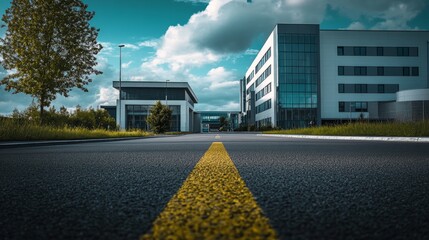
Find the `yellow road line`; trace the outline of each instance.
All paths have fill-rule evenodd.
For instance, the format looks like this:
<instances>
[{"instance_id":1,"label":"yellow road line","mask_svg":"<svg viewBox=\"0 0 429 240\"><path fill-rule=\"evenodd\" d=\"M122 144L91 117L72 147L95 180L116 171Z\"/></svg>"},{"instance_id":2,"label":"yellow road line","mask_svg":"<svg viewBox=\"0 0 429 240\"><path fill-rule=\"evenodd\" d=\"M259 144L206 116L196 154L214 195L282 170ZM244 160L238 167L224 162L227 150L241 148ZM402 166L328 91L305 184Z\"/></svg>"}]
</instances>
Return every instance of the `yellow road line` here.
<instances>
[{"instance_id":1,"label":"yellow road line","mask_svg":"<svg viewBox=\"0 0 429 240\"><path fill-rule=\"evenodd\" d=\"M268 220L263 214L250 191L245 184L221 142L214 142L195 167L179 190L168 203L166 207L154 222L151 230L140 238L144 239L276 239L276 232L270 225Z\"/></svg>"}]
</instances>

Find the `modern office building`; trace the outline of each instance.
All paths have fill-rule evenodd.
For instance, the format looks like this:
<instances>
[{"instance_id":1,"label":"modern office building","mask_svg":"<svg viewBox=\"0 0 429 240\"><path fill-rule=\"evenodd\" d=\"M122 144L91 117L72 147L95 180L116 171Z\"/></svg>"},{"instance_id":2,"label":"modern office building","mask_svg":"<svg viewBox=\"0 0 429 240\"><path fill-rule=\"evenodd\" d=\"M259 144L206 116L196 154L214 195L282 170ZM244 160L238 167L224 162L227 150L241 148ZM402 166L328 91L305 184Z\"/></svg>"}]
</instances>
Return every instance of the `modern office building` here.
<instances>
[{"instance_id":1,"label":"modern office building","mask_svg":"<svg viewBox=\"0 0 429 240\"><path fill-rule=\"evenodd\" d=\"M172 111L172 117L170 127L170 131L193 132L195 127L199 126L200 122L194 123L195 114L194 109L194 104L198 102L197 97L187 82L133 81L121 81L121 100L117 99L116 109L116 121L121 129L138 129L149 130L146 120L149 114L151 107L159 100L162 104L167 105ZM119 90L119 81L113 81L113 87ZM108 106L102 107L109 111L112 107Z\"/></svg>"},{"instance_id":2,"label":"modern office building","mask_svg":"<svg viewBox=\"0 0 429 240\"><path fill-rule=\"evenodd\" d=\"M429 84L428 71L429 31L384 31L320 30L319 25L307 24L277 24L247 71L241 83L241 106L244 123L258 127L267 126L286 128L304 127L314 124L348 121L364 118L370 120L417 120L429 117Z\"/></svg>"},{"instance_id":3,"label":"modern office building","mask_svg":"<svg viewBox=\"0 0 429 240\"><path fill-rule=\"evenodd\" d=\"M236 111L235 112L227 111L201 111L197 113L200 115L201 128L201 132L210 132L219 131L221 127L221 118L224 118L228 123L227 127L221 130L226 131L233 131L239 127L238 125L240 112Z\"/></svg>"}]
</instances>

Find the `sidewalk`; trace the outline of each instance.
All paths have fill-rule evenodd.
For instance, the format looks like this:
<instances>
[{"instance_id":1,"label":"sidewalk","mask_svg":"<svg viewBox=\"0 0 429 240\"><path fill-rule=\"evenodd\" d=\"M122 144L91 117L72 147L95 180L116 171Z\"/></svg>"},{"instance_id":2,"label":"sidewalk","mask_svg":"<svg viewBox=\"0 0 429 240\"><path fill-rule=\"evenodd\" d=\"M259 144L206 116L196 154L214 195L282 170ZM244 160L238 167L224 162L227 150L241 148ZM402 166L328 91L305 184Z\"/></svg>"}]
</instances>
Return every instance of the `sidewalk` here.
<instances>
[{"instance_id":1,"label":"sidewalk","mask_svg":"<svg viewBox=\"0 0 429 240\"><path fill-rule=\"evenodd\" d=\"M336 140L340 140L363 141L379 141L400 142L421 142L428 143L429 141L429 137L386 137L364 136L334 136L312 135L294 135L274 134L257 134L257 136L272 137L292 138L311 139L319 139Z\"/></svg>"}]
</instances>

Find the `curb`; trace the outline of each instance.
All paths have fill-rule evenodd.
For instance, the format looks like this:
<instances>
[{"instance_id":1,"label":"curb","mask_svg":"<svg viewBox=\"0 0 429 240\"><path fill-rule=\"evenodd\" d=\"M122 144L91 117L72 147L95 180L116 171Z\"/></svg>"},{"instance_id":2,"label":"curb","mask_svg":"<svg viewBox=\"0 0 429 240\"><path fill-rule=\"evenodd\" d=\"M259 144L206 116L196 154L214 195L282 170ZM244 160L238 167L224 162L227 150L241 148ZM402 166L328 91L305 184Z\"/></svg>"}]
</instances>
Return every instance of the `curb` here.
<instances>
[{"instance_id":1,"label":"curb","mask_svg":"<svg viewBox=\"0 0 429 240\"><path fill-rule=\"evenodd\" d=\"M337 140L363 141L375 141L398 142L413 142L428 143L429 141L429 137L380 137L358 136L326 136L322 135L318 136L314 135L294 135L274 134L257 134L257 136L272 137L290 138L313 139Z\"/></svg>"},{"instance_id":2,"label":"curb","mask_svg":"<svg viewBox=\"0 0 429 240\"><path fill-rule=\"evenodd\" d=\"M45 146L58 145L65 145L70 144L89 143L104 142L123 141L132 140L145 139L152 138L169 137L173 137L176 135L160 135L156 136L137 137L117 138L111 138L91 139L87 139L65 140L54 140L38 141L16 142L11 142L1 143L0 141L0 149L8 149L12 148L29 147Z\"/></svg>"}]
</instances>

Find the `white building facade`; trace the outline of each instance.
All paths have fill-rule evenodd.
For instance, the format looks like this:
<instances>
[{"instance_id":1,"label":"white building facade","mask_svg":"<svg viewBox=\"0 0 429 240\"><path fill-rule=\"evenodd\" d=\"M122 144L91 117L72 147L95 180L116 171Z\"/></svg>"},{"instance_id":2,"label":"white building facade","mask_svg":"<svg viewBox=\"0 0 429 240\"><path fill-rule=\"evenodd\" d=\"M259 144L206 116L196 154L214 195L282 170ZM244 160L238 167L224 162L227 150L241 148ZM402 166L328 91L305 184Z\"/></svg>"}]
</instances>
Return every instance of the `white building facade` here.
<instances>
[{"instance_id":1,"label":"white building facade","mask_svg":"<svg viewBox=\"0 0 429 240\"><path fill-rule=\"evenodd\" d=\"M428 67L429 31L360 31L338 30L320 30L319 25L301 24L278 24L274 29L248 69L242 83L242 113L246 123L257 127L270 126L285 128L305 127L315 124L354 120L363 118L371 120L390 120L399 119L400 111L404 111L413 116L405 120L419 120L415 112L420 112L423 119L429 105L429 96L424 95L428 91L423 91L423 97L413 100L413 109L407 110L405 105L400 106L397 96L401 96L402 91L425 89L429 87Z\"/></svg>"}]
</instances>

